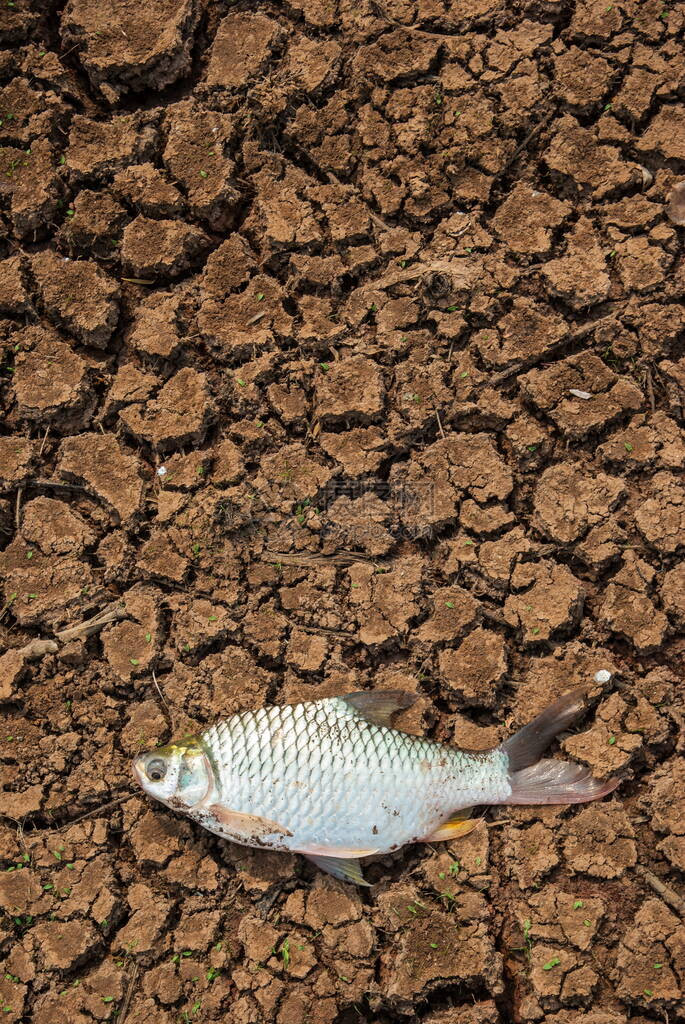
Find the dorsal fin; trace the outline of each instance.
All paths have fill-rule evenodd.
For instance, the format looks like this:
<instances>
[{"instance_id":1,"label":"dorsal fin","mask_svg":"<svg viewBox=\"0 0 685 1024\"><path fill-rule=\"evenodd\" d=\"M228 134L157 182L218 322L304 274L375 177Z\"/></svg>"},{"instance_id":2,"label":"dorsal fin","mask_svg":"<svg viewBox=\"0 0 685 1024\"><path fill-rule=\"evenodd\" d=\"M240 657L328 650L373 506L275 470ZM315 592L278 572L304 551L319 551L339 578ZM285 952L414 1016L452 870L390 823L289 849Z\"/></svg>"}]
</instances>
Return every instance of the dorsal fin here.
<instances>
[{"instance_id":1,"label":"dorsal fin","mask_svg":"<svg viewBox=\"0 0 685 1024\"><path fill-rule=\"evenodd\" d=\"M371 724L388 727L392 727L392 719L395 714L411 706L417 700L417 695L401 690L379 690L377 691L361 691L345 695L339 698L354 710L358 716Z\"/></svg>"}]
</instances>

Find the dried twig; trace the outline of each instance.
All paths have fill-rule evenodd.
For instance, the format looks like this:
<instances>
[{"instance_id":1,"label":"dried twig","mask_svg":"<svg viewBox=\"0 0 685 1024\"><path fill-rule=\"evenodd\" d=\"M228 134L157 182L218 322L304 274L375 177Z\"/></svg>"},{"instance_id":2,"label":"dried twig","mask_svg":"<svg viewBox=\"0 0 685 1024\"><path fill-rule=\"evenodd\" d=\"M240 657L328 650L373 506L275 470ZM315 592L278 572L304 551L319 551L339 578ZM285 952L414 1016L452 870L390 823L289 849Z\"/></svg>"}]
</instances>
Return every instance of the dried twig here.
<instances>
[{"instance_id":1,"label":"dried twig","mask_svg":"<svg viewBox=\"0 0 685 1024\"><path fill-rule=\"evenodd\" d=\"M296 622L295 626L305 632L320 635L329 636L333 636L341 639L354 640L357 633L352 633L327 627L317 626L311 626Z\"/></svg>"},{"instance_id":2,"label":"dried twig","mask_svg":"<svg viewBox=\"0 0 685 1024\"><path fill-rule=\"evenodd\" d=\"M17 594L13 592L8 598L3 606L0 610L0 622L6 613L10 608L17 596Z\"/></svg>"},{"instance_id":3,"label":"dried twig","mask_svg":"<svg viewBox=\"0 0 685 1024\"><path fill-rule=\"evenodd\" d=\"M38 455L38 459L42 456L44 448L48 438L50 430L49 424L46 429Z\"/></svg>"},{"instance_id":4,"label":"dried twig","mask_svg":"<svg viewBox=\"0 0 685 1024\"><path fill-rule=\"evenodd\" d=\"M445 439L446 436L441 422L437 408L434 410L438 426L442 439Z\"/></svg>"},{"instance_id":5,"label":"dried twig","mask_svg":"<svg viewBox=\"0 0 685 1024\"><path fill-rule=\"evenodd\" d=\"M503 615L498 611L487 606L483 605L482 610L483 616L489 620L501 626L505 627L510 625Z\"/></svg>"},{"instance_id":6,"label":"dried twig","mask_svg":"<svg viewBox=\"0 0 685 1024\"><path fill-rule=\"evenodd\" d=\"M72 826L112 808L138 796L138 794L134 792L125 795L92 809L76 818L63 823L56 831L60 831L68 827Z\"/></svg>"},{"instance_id":7,"label":"dried twig","mask_svg":"<svg viewBox=\"0 0 685 1024\"><path fill-rule=\"evenodd\" d=\"M485 386L492 387L507 380L511 377L519 373L519 371L526 370L532 368L531 364L527 364L520 359L504 370L488 378L482 382L480 386Z\"/></svg>"},{"instance_id":8,"label":"dried twig","mask_svg":"<svg viewBox=\"0 0 685 1024\"><path fill-rule=\"evenodd\" d=\"M22 488L30 489L34 488L41 489L50 489L70 491L75 491L89 494L92 497L85 487L80 485L66 482L40 478L25 482Z\"/></svg>"},{"instance_id":9,"label":"dried twig","mask_svg":"<svg viewBox=\"0 0 685 1024\"><path fill-rule=\"evenodd\" d=\"M261 554L261 560L270 562L303 567L310 567L320 565L334 565L343 567L357 562L372 563L376 561L373 557L354 552L341 551L328 555L313 553L289 553L266 550Z\"/></svg>"},{"instance_id":10,"label":"dried twig","mask_svg":"<svg viewBox=\"0 0 685 1024\"><path fill-rule=\"evenodd\" d=\"M518 360L498 373L483 380L477 387L492 387L507 380L520 372L525 372L535 368L535 363L527 360ZM596 329L610 323L616 323L615 315L608 315L586 324L569 333L567 337L574 341L581 340ZM568 339L564 338L561 343Z\"/></svg>"},{"instance_id":11,"label":"dried twig","mask_svg":"<svg viewBox=\"0 0 685 1024\"><path fill-rule=\"evenodd\" d=\"M525 150L534 137L542 131L552 120L556 115L556 109L553 109L537 124L532 128L515 150L500 173L500 176L509 169L509 168L515 161L523 150Z\"/></svg>"},{"instance_id":12,"label":"dried twig","mask_svg":"<svg viewBox=\"0 0 685 1024\"><path fill-rule=\"evenodd\" d=\"M65 644L74 638L90 636L109 623L125 617L126 613L124 603L115 603L89 619L76 625L57 632L54 639L37 638L32 640L23 647L17 649L18 655L26 661L36 660L50 654L57 653L61 644ZM12 595L0 613L0 619L9 607L16 595Z\"/></svg>"},{"instance_id":13,"label":"dried twig","mask_svg":"<svg viewBox=\"0 0 685 1024\"><path fill-rule=\"evenodd\" d=\"M652 889L666 901L679 915L685 919L685 900L681 897L669 886L662 881L652 872L643 866L638 864L636 869Z\"/></svg>"},{"instance_id":14,"label":"dried twig","mask_svg":"<svg viewBox=\"0 0 685 1024\"><path fill-rule=\"evenodd\" d=\"M278 884L255 904L255 908L261 919L266 921L271 910L286 888L291 889L295 883L292 879L287 882Z\"/></svg>"},{"instance_id":15,"label":"dried twig","mask_svg":"<svg viewBox=\"0 0 685 1024\"><path fill-rule=\"evenodd\" d=\"M15 510L15 522L17 533L20 531L21 521L21 500L23 491L23 487L19 487L17 491Z\"/></svg>"},{"instance_id":16,"label":"dried twig","mask_svg":"<svg viewBox=\"0 0 685 1024\"><path fill-rule=\"evenodd\" d=\"M135 984L137 979L139 968L138 963L134 962L130 980L124 999L122 1003L118 1018L118 1024L123 1024L128 1013Z\"/></svg>"},{"instance_id":17,"label":"dried twig","mask_svg":"<svg viewBox=\"0 0 685 1024\"><path fill-rule=\"evenodd\" d=\"M125 617L126 613L124 604L118 602L111 605L91 618L75 626L69 627L56 633L56 638L62 643L66 643L75 638L89 636L96 632L104 626L110 623Z\"/></svg>"},{"instance_id":18,"label":"dried twig","mask_svg":"<svg viewBox=\"0 0 685 1024\"><path fill-rule=\"evenodd\" d=\"M645 367L645 381L649 400L652 413L654 413L656 408L655 398L652 377L650 366Z\"/></svg>"},{"instance_id":19,"label":"dried twig","mask_svg":"<svg viewBox=\"0 0 685 1024\"><path fill-rule=\"evenodd\" d=\"M67 50L60 54L61 59L62 59L78 48L80 46L84 44L81 39L77 43Z\"/></svg>"},{"instance_id":20,"label":"dried twig","mask_svg":"<svg viewBox=\"0 0 685 1024\"><path fill-rule=\"evenodd\" d=\"M173 732L173 717L169 706L163 694L156 677L155 671L152 669L152 674L153 682L162 703L167 712L170 726Z\"/></svg>"},{"instance_id":21,"label":"dried twig","mask_svg":"<svg viewBox=\"0 0 685 1024\"><path fill-rule=\"evenodd\" d=\"M247 321L245 325L247 327L254 325L266 315L266 312L260 312Z\"/></svg>"},{"instance_id":22,"label":"dried twig","mask_svg":"<svg viewBox=\"0 0 685 1024\"><path fill-rule=\"evenodd\" d=\"M605 325L617 323L615 315L611 314L590 322L582 326L571 332L571 338L575 341L580 340L592 332L597 328Z\"/></svg>"},{"instance_id":23,"label":"dried twig","mask_svg":"<svg viewBox=\"0 0 685 1024\"><path fill-rule=\"evenodd\" d=\"M56 653L60 647L54 640L34 639L18 651L25 660L36 660L48 654Z\"/></svg>"},{"instance_id":24,"label":"dried twig","mask_svg":"<svg viewBox=\"0 0 685 1024\"><path fill-rule=\"evenodd\" d=\"M465 234L471 229L472 225L472 220L470 216L467 216L467 221L456 233L449 235L454 242Z\"/></svg>"}]
</instances>

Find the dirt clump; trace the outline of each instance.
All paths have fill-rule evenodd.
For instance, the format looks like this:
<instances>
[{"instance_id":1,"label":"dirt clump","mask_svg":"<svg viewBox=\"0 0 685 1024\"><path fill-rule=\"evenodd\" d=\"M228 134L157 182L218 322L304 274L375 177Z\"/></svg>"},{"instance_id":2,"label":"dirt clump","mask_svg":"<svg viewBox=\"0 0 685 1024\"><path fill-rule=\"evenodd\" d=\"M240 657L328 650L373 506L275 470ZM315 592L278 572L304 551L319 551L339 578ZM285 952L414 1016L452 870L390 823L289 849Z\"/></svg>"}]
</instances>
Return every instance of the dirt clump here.
<instances>
[{"instance_id":1,"label":"dirt clump","mask_svg":"<svg viewBox=\"0 0 685 1024\"><path fill-rule=\"evenodd\" d=\"M606 270L606 258L592 224L589 220L581 219L573 228L568 237L565 255L557 259L548 261L543 268L543 273L553 294L559 296L573 308L578 309L586 308L600 303L608 298L611 290L611 280Z\"/></svg>"},{"instance_id":2,"label":"dirt clump","mask_svg":"<svg viewBox=\"0 0 685 1024\"><path fill-rule=\"evenodd\" d=\"M220 22L212 46L206 78L207 87L234 89L243 88L249 85L252 79L265 68L273 51L284 38L284 33L278 22L260 13L235 12L229 15Z\"/></svg>"},{"instance_id":3,"label":"dirt clump","mask_svg":"<svg viewBox=\"0 0 685 1024\"><path fill-rule=\"evenodd\" d=\"M208 246L209 240L202 230L175 220L158 220L145 217L141 214L128 224L123 232L121 254L124 268L135 277L159 279L179 277Z\"/></svg>"},{"instance_id":4,"label":"dirt clump","mask_svg":"<svg viewBox=\"0 0 685 1024\"><path fill-rule=\"evenodd\" d=\"M143 484L139 471L139 463L135 456L128 454L112 435L83 434L65 439L60 446L58 468L61 475L65 480L83 481L87 487L123 520L130 518L137 510L142 500Z\"/></svg>"},{"instance_id":5,"label":"dirt clump","mask_svg":"<svg viewBox=\"0 0 685 1024\"><path fill-rule=\"evenodd\" d=\"M73 261L45 252L33 258L32 267L41 295L47 316L86 344L105 349L116 325L119 314L118 300L119 292L118 285L93 263L84 261Z\"/></svg>"},{"instance_id":6,"label":"dirt clump","mask_svg":"<svg viewBox=\"0 0 685 1024\"><path fill-rule=\"evenodd\" d=\"M137 211L149 217L166 218L182 213L184 208L183 196L178 189L166 179L162 172L150 163L129 166L115 175L113 181L114 192Z\"/></svg>"},{"instance_id":7,"label":"dirt clump","mask_svg":"<svg viewBox=\"0 0 685 1024\"><path fill-rule=\"evenodd\" d=\"M541 255L549 252L552 244L551 228L557 228L571 211L570 203L560 202L547 194L539 192L520 182L509 197L499 208L491 223L498 235L505 240L510 248L516 252L534 255Z\"/></svg>"},{"instance_id":8,"label":"dirt clump","mask_svg":"<svg viewBox=\"0 0 685 1024\"><path fill-rule=\"evenodd\" d=\"M59 427L64 431L74 428L84 428L92 416L96 403L92 387L95 366L62 341L54 330L29 327L15 336L19 351L15 360L14 389L16 404L14 414L18 421L48 426L59 414Z\"/></svg>"},{"instance_id":9,"label":"dirt clump","mask_svg":"<svg viewBox=\"0 0 685 1024\"><path fill-rule=\"evenodd\" d=\"M141 162L152 154L156 140L155 128L141 116L124 114L100 121L78 114L72 120L64 161L71 179L77 183L99 181L117 171L123 171L129 164Z\"/></svg>"},{"instance_id":10,"label":"dirt clump","mask_svg":"<svg viewBox=\"0 0 685 1024\"><path fill-rule=\"evenodd\" d=\"M597 526L608 518L617 506L627 495L621 480L602 475L593 477L586 476L567 462L550 468L542 474L535 493L535 514L538 527L548 536L563 543L569 543L578 540L591 528Z\"/></svg>"},{"instance_id":11,"label":"dirt clump","mask_svg":"<svg viewBox=\"0 0 685 1024\"><path fill-rule=\"evenodd\" d=\"M125 33L111 18L111 13L92 0L70 0L61 21L61 32L64 47L78 47L80 62L94 87L98 88L106 100L113 105L128 91L141 92L148 88L159 90L175 81L189 70L194 30L199 16L199 5L193 0L155 0L143 6L127 2L117 13L126 25Z\"/></svg>"}]
</instances>

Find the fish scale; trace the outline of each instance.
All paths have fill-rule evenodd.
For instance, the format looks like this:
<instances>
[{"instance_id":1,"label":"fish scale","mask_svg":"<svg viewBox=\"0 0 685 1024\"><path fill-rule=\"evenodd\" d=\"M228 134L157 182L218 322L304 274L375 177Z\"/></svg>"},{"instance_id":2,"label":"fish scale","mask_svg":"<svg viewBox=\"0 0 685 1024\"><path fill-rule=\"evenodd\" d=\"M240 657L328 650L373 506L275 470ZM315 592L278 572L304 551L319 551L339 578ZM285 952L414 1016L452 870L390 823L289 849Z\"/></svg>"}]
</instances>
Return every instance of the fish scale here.
<instances>
[{"instance_id":1,"label":"fish scale","mask_svg":"<svg viewBox=\"0 0 685 1024\"><path fill-rule=\"evenodd\" d=\"M488 755L471 755L364 720L344 699L331 699L241 713L208 729L201 738L215 769L216 800L234 811L260 816L278 823L293 836L276 837L269 845L285 849L303 849L310 845L328 845L333 848L392 849L427 835L457 809L507 796L508 788L505 759L495 751Z\"/></svg>"}]
</instances>

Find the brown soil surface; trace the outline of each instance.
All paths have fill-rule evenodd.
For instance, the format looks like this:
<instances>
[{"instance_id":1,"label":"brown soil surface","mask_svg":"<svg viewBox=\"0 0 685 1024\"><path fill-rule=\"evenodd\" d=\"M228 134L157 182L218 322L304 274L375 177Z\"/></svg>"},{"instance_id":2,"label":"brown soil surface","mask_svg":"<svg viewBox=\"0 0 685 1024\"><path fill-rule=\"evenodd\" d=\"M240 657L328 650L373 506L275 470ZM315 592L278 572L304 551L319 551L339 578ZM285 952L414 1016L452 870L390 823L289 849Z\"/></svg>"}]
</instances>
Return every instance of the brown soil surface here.
<instances>
[{"instance_id":1,"label":"brown soil surface","mask_svg":"<svg viewBox=\"0 0 685 1024\"><path fill-rule=\"evenodd\" d=\"M0 376L0 1018L8 1023L366 1024L612 1024L685 1021L685 806L683 672L685 653L685 266L682 255L685 148L683 5L652 0L293 0L285 5L265 0L7 0L0 16ZM590 682L601 668L615 676L592 690L592 710L558 748L602 776L619 770L625 779L611 799L584 808L495 808L466 840L408 849L366 865L372 893L342 885L295 857L252 851L218 841L134 791L129 759L143 748L246 707L375 687L411 689L420 697L402 720L408 730L480 750L498 742L567 688ZM53 640L56 633L116 605L105 628Z\"/></svg>"}]
</instances>

